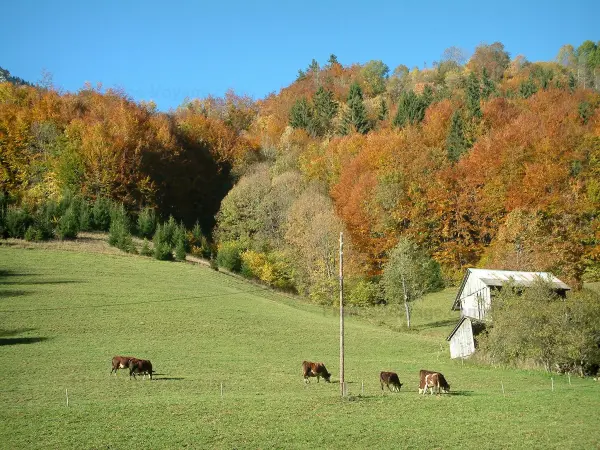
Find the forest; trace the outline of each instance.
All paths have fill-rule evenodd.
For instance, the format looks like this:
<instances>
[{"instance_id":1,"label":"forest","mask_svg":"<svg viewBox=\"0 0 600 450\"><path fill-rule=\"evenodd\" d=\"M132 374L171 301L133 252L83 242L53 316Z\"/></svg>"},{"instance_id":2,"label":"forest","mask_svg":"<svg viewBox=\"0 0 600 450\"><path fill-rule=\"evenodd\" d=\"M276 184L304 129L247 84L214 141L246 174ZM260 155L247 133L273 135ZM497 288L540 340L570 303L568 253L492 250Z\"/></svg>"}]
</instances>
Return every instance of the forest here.
<instances>
[{"instance_id":1,"label":"forest","mask_svg":"<svg viewBox=\"0 0 600 450\"><path fill-rule=\"evenodd\" d=\"M220 265L277 288L295 292L323 304L331 304L337 296L337 260L339 233L344 232L348 301L356 306L387 302L385 271L399 246L410 251L430 275L424 290L459 282L467 266L551 272L574 287L600 279L600 41L561 46L554 61L529 62L524 55L511 56L500 42L479 45L468 59L460 48L449 47L431 68L390 67L378 60L344 66L333 53L323 65L314 59L288 87L259 100L230 91L221 97L185 99L176 110L161 113L152 102L136 102L124 92L87 84L77 92L64 92L50 85L33 85L0 70L0 182L2 234L33 239L74 236L60 230L60 206L48 209L48 203L78 198L78 215L108 201L121 206L125 234L132 232L161 244L153 230L170 228L172 246L177 246L177 229L187 232L185 248L216 260ZM41 215L51 224L48 233L33 232ZM140 231L149 214L157 218L150 230ZM13 225L27 215L29 222L18 233Z\"/></svg>"}]
</instances>

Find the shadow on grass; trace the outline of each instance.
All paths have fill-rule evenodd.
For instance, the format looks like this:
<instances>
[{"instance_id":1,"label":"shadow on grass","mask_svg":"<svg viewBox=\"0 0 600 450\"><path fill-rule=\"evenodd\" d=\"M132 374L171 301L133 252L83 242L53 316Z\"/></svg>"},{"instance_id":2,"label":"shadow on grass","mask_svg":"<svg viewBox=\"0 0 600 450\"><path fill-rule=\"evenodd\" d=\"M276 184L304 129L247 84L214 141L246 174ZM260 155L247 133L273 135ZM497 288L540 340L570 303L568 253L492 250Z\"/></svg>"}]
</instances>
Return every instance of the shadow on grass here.
<instances>
[{"instance_id":1,"label":"shadow on grass","mask_svg":"<svg viewBox=\"0 0 600 450\"><path fill-rule=\"evenodd\" d=\"M20 297L33 294L33 292L32 291L20 290L9 290L7 291L1 291L0 294L0 299L6 298L19 297Z\"/></svg>"},{"instance_id":2,"label":"shadow on grass","mask_svg":"<svg viewBox=\"0 0 600 450\"><path fill-rule=\"evenodd\" d=\"M19 328L12 330L0 329L0 337L14 336L20 334L36 330L33 328Z\"/></svg>"},{"instance_id":3,"label":"shadow on grass","mask_svg":"<svg viewBox=\"0 0 600 450\"><path fill-rule=\"evenodd\" d=\"M83 283L83 281L75 280L50 280L48 281L26 281L18 282L16 281L0 282L0 284L5 285L44 285L67 284L76 284Z\"/></svg>"},{"instance_id":4,"label":"shadow on grass","mask_svg":"<svg viewBox=\"0 0 600 450\"><path fill-rule=\"evenodd\" d=\"M43 337L22 337L20 338L0 338L0 346L14 345L21 344L30 344L34 343L43 342L49 338Z\"/></svg>"},{"instance_id":5,"label":"shadow on grass","mask_svg":"<svg viewBox=\"0 0 600 450\"><path fill-rule=\"evenodd\" d=\"M472 396L475 394L474 391L468 391L464 390L466 391L451 391L448 393L442 395L459 396Z\"/></svg>"},{"instance_id":6,"label":"shadow on grass","mask_svg":"<svg viewBox=\"0 0 600 450\"><path fill-rule=\"evenodd\" d=\"M444 320L427 323L419 325L414 327L414 330L421 330L433 328L448 327L452 325L456 325L457 321L457 319L446 319L448 320Z\"/></svg>"},{"instance_id":7,"label":"shadow on grass","mask_svg":"<svg viewBox=\"0 0 600 450\"><path fill-rule=\"evenodd\" d=\"M156 377L156 375L153 375L153 381L178 381L185 380L185 378L183 377Z\"/></svg>"}]
</instances>

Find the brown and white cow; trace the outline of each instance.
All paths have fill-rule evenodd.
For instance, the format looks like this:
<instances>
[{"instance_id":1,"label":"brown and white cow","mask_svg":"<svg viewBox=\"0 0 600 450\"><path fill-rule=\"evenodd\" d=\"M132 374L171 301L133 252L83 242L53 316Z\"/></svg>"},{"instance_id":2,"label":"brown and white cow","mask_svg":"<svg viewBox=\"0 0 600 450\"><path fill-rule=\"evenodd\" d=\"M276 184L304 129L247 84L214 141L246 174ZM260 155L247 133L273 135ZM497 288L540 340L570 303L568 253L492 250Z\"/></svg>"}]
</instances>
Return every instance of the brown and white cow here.
<instances>
[{"instance_id":1,"label":"brown and white cow","mask_svg":"<svg viewBox=\"0 0 600 450\"><path fill-rule=\"evenodd\" d=\"M387 387L391 391L399 392L402 385L399 379L397 374L393 372L382 371L380 374L380 381L382 392L384 389L384 383ZM390 385L392 386L390 389Z\"/></svg>"},{"instance_id":2,"label":"brown and white cow","mask_svg":"<svg viewBox=\"0 0 600 450\"><path fill-rule=\"evenodd\" d=\"M431 389L431 394L433 394L434 389L437 389L438 394L442 392L448 393L450 390L450 386L447 382L445 378L442 373L426 370L420 370L420 375L419 394L423 393L424 395L428 389Z\"/></svg>"},{"instance_id":3,"label":"brown and white cow","mask_svg":"<svg viewBox=\"0 0 600 450\"><path fill-rule=\"evenodd\" d=\"M111 375L114 372L116 376L118 370L120 369L124 369L129 367L129 362L130 360L134 360L138 359L133 357L127 356L114 356L112 359L112 364Z\"/></svg>"},{"instance_id":4,"label":"brown and white cow","mask_svg":"<svg viewBox=\"0 0 600 450\"><path fill-rule=\"evenodd\" d=\"M153 371L151 362L149 360L131 359L128 365L130 372L130 378L133 374L134 379L136 377L136 373L139 374L143 374L145 379L147 373L152 381L152 375Z\"/></svg>"},{"instance_id":5,"label":"brown and white cow","mask_svg":"<svg viewBox=\"0 0 600 450\"><path fill-rule=\"evenodd\" d=\"M317 377L317 382L319 382L320 376L324 378L326 382L330 382L330 378L331 374L327 370L324 364L320 362L315 362L303 361L302 366L302 370L305 383L309 383L309 377Z\"/></svg>"}]
</instances>

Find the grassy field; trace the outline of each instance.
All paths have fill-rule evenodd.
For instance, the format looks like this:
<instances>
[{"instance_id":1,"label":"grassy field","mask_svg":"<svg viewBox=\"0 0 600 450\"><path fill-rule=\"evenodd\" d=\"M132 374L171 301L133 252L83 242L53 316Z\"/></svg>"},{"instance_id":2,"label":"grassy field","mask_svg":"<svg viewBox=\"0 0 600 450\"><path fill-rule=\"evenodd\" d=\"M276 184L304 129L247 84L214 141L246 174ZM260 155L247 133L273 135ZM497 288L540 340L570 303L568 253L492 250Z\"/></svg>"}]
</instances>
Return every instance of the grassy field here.
<instances>
[{"instance_id":1,"label":"grassy field","mask_svg":"<svg viewBox=\"0 0 600 450\"><path fill-rule=\"evenodd\" d=\"M400 319L375 313L369 318L349 316L346 327L346 374L350 396L341 400L338 379L339 365L338 316L331 310L309 305L199 265L163 262L119 254L17 248L0 245L0 448L23 448L304 448L309 446L331 448L599 448L600 442L600 382L554 375L554 392L549 374L482 366L450 360L445 339L458 316L449 310L456 290L448 290L426 298L414 306L414 331L402 331ZM151 359L157 374L154 380L131 380L125 371L110 376L110 358L120 353ZM442 371L452 386L452 395L418 396L418 371L422 368ZM331 384L312 382L305 387L300 373L303 359L323 361L333 375ZM400 393L381 392L377 378L380 370L395 370L404 384Z\"/></svg>"}]
</instances>

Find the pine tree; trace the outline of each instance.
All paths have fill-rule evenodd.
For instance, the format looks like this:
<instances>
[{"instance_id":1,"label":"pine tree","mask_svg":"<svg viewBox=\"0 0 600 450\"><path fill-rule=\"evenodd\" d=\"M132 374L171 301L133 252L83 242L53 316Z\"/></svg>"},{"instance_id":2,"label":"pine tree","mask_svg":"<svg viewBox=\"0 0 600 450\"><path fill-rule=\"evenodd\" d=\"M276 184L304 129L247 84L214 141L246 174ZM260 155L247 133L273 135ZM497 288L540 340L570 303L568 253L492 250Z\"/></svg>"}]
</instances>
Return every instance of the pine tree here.
<instances>
[{"instance_id":1,"label":"pine tree","mask_svg":"<svg viewBox=\"0 0 600 450\"><path fill-rule=\"evenodd\" d=\"M448 159L453 162L457 162L462 154L468 149L468 143L465 137L464 130L464 123L460 111L456 110L451 119L451 123L446 141L446 146Z\"/></svg>"},{"instance_id":2,"label":"pine tree","mask_svg":"<svg viewBox=\"0 0 600 450\"><path fill-rule=\"evenodd\" d=\"M479 81L477 77L474 72L471 72L467 79L466 95L467 99L467 108L471 117L479 120L482 116L480 105L480 90Z\"/></svg>"},{"instance_id":3,"label":"pine tree","mask_svg":"<svg viewBox=\"0 0 600 450\"><path fill-rule=\"evenodd\" d=\"M493 81L489 76L487 69L484 67L482 71L482 76L481 85L482 83L481 92L481 97L485 100L489 99L491 95L493 95L496 91L496 87Z\"/></svg>"},{"instance_id":4,"label":"pine tree","mask_svg":"<svg viewBox=\"0 0 600 450\"><path fill-rule=\"evenodd\" d=\"M297 128L308 129L309 126L312 120L312 113L311 106L305 98L303 98L296 101L292 107L290 113L289 123L293 128Z\"/></svg>"},{"instance_id":5,"label":"pine tree","mask_svg":"<svg viewBox=\"0 0 600 450\"><path fill-rule=\"evenodd\" d=\"M380 100L378 118L381 122L387 119L389 112L389 111L386 100L382 97Z\"/></svg>"},{"instance_id":6,"label":"pine tree","mask_svg":"<svg viewBox=\"0 0 600 450\"><path fill-rule=\"evenodd\" d=\"M358 83L353 83L350 87L347 103L348 108L347 108L342 117L341 134L348 134L354 130L360 133L365 134L369 131L371 127L367 117L367 112L364 105L362 91Z\"/></svg>"},{"instance_id":7,"label":"pine tree","mask_svg":"<svg viewBox=\"0 0 600 450\"><path fill-rule=\"evenodd\" d=\"M576 87L576 80L574 75L572 74L574 73L570 73L569 76L568 85L571 92L575 92L574 91Z\"/></svg>"},{"instance_id":8,"label":"pine tree","mask_svg":"<svg viewBox=\"0 0 600 450\"><path fill-rule=\"evenodd\" d=\"M531 79L531 76L528 80L521 82L520 86L519 87L519 94L522 98L526 99L530 97L536 93L538 89L532 77Z\"/></svg>"},{"instance_id":9,"label":"pine tree","mask_svg":"<svg viewBox=\"0 0 600 450\"><path fill-rule=\"evenodd\" d=\"M401 127L407 124L415 125L419 123L423 120L427 106L426 104L427 99L422 96L419 96L412 91L406 92L405 90L400 97L397 112L393 122L394 126Z\"/></svg>"},{"instance_id":10,"label":"pine tree","mask_svg":"<svg viewBox=\"0 0 600 450\"><path fill-rule=\"evenodd\" d=\"M331 126L332 120L338 112L338 105L333 96L333 92L326 90L322 87L319 87L312 100L313 106L313 115L309 127L310 134L314 136L322 136L331 131Z\"/></svg>"}]
</instances>

